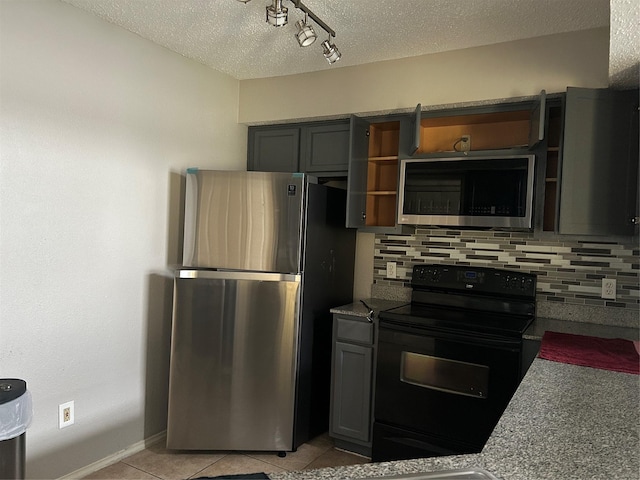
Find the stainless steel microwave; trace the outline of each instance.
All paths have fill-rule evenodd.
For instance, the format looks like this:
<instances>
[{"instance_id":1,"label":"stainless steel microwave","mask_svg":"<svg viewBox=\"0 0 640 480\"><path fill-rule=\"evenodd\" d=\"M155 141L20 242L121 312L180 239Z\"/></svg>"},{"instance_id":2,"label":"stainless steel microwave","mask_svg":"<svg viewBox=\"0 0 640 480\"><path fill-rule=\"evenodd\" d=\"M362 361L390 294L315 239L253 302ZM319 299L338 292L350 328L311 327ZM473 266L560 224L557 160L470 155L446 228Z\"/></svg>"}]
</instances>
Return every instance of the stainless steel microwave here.
<instances>
[{"instance_id":1,"label":"stainless steel microwave","mask_svg":"<svg viewBox=\"0 0 640 480\"><path fill-rule=\"evenodd\" d=\"M495 155L412 159L401 160L398 208L398 224L419 225L532 229L535 168L535 155Z\"/></svg>"}]
</instances>

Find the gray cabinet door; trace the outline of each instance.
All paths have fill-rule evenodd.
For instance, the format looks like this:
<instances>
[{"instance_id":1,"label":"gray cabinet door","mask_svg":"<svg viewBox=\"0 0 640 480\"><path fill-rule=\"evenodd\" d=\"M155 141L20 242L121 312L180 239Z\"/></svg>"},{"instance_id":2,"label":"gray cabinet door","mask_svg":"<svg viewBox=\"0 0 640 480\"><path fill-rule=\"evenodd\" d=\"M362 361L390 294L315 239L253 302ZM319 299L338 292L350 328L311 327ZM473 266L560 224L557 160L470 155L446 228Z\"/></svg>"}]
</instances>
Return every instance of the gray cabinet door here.
<instances>
[{"instance_id":1,"label":"gray cabinet door","mask_svg":"<svg viewBox=\"0 0 640 480\"><path fill-rule=\"evenodd\" d=\"M634 144L633 136L638 132L632 132L633 118L637 113L637 92L622 92L604 89L569 88L567 92L562 156L559 219L559 234L615 235L632 235L635 227L629 221L635 214L638 162L637 153L633 154Z\"/></svg>"},{"instance_id":2,"label":"gray cabinet door","mask_svg":"<svg viewBox=\"0 0 640 480\"><path fill-rule=\"evenodd\" d=\"M348 176L347 221L347 227L354 228L365 227L366 216L368 155L369 135L368 137L369 122L353 115L350 122L350 143Z\"/></svg>"},{"instance_id":3,"label":"gray cabinet door","mask_svg":"<svg viewBox=\"0 0 640 480\"><path fill-rule=\"evenodd\" d=\"M334 370L331 417L331 432L365 442L370 441L372 362L372 347L356 345L340 342L334 342Z\"/></svg>"},{"instance_id":4,"label":"gray cabinet door","mask_svg":"<svg viewBox=\"0 0 640 480\"><path fill-rule=\"evenodd\" d=\"M338 173L343 172L345 177L348 169L349 153L349 143L350 126L348 120L343 122L327 124L307 126L302 128L301 149L302 154L300 163L302 171L309 173L325 172Z\"/></svg>"},{"instance_id":5,"label":"gray cabinet door","mask_svg":"<svg viewBox=\"0 0 640 480\"><path fill-rule=\"evenodd\" d=\"M249 129L248 159L247 166L248 170L259 171L282 172L295 172L299 171L299 159L300 129L288 127L286 128L276 128L270 127L262 129L258 127Z\"/></svg>"},{"instance_id":6,"label":"gray cabinet door","mask_svg":"<svg viewBox=\"0 0 640 480\"><path fill-rule=\"evenodd\" d=\"M413 130L412 128L413 136L409 152L410 157L414 155L420 147L421 125L421 120L422 108L420 103L418 103L414 111L414 117L412 122Z\"/></svg>"},{"instance_id":7,"label":"gray cabinet door","mask_svg":"<svg viewBox=\"0 0 640 480\"><path fill-rule=\"evenodd\" d=\"M546 91L542 90L531 111L530 119L529 140L529 149L531 150L535 148L538 144L544 140L545 136L546 122Z\"/></svg>"}]
</instances>

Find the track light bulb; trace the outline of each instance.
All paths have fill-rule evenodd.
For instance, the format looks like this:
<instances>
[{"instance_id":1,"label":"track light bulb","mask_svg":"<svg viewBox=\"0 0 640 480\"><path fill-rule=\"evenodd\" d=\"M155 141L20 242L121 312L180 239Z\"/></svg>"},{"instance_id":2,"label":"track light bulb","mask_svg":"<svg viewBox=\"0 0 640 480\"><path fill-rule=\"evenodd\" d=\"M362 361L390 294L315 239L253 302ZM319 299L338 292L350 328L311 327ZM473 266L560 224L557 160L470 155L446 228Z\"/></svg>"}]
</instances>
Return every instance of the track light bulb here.
<instances>
[{"instance_id":1,"label":"track light bulb","mask_svg":"<svg viewBox=\"0 0 640 480\"><path fill-rule=\"evenodd\" d=\"M288 23L288 9L282 6L282 0L273 0L272 5L266 7L266 21L270 24L277 27L283 26Z\"/></svg>"},{"instance_id":2,"label":"track light bulb","mask_svg":"<svg viewBox=\"0 0 640 480\"><path fill-rule=\"evenodd\" d=\"M312 26L307 24L302 20L296 21L296 26L298 30L295 36L297 38L298 42L301 47L305 47L310 45L314 43L317 37L317 36Z\"/></svg>"},{"instance_id":3,"label":"track light bulb","mask_svg":"<svg viewBox=\"0 0 640 480\"><path fill-rule=\"evenodd\" d=\"M341 59L341 54L338 49L335 45L330 43L328 39L322 42L323 52L325 58L330 65Z\"/></svg>"}]
</instances>

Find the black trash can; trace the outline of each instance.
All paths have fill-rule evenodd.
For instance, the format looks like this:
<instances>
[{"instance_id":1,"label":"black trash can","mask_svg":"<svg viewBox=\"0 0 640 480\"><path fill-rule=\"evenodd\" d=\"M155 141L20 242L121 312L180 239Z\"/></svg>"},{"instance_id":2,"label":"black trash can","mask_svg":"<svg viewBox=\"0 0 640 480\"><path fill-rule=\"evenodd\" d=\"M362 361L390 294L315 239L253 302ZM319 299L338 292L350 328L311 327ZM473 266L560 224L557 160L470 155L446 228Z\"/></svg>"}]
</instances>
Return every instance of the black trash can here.
<instances>
[{"instance_id":1,"label":"black trash can","mask_svg":"<svg viewBox=\"0 0 640 480\"><path fill-rule=\"evenodd\" d=\"M25 442L26 430L32 420L32 408L31 395L27 390L25 381L18 379L0 379L0 479L25 479Z\"/></svg>"}]
</instances>

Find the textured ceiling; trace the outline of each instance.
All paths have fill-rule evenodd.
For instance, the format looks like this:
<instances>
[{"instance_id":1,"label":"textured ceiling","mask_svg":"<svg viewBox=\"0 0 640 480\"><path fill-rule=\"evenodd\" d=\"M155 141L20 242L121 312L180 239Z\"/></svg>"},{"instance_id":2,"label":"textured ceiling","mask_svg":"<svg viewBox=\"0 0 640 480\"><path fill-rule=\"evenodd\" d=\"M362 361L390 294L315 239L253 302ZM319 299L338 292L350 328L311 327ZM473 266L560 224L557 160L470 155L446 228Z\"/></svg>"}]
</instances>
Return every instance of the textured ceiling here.
<instances>
[{"instance_id":1,"label":"textured ceiling","mask_svg":"<svg viewBox=\"0 0 640 480\"><path fill-rule=\"evenodd\" d=\"M610 85L618 87L638 87L640 80L640 0L611 0L610 29L610 48L609 69Z\"/></svg>"},{"instance_id":2,"label":"textured ceiling","mask_svg":"<svg viewBox=\"0 0 640 480\"><path fill-rule=\"evenodd\" d=\"M289 25L276 28L265 23L265 8L272 0L253 0L246 4L233 0L62 0L90 12L167 48L242 80L309 72L491 44L564 32L608 26L610 22L609 0L341 0L304 0L304 4L337 33L333 40L342 53L342 59L331 67L323 57L320 41L329 37L319 26L314 25L320 39L307 48L299 47L294 37L296 20L303 18L303 13L295 8L290 0L284 0L283 5L289 8ZM637 79L639 41L638 36L639 0L612 0L611 10L612 28L611 64L616 70L609 75L627 80L628 72ZM616 45L620 38L624 42L621 49Z\"/></svg>"}]
</instances>

